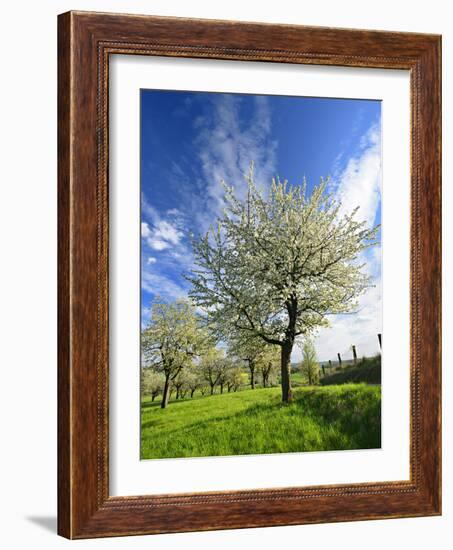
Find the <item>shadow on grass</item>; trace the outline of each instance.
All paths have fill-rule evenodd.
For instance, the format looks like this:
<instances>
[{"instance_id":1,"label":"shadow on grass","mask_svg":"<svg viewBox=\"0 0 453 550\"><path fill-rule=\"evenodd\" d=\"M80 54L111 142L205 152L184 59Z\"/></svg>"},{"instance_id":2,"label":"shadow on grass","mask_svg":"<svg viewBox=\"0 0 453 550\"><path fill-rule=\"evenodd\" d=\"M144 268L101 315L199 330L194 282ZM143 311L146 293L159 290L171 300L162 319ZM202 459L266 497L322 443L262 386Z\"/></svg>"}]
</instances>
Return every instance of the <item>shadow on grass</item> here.
<instances>
[{"instance_id":1,"label":"shadow on grass","mask_svg":"<svg viewBox=\"0 0 453 550\"><path fill-rule=\"evenodd\" d=\"M381 405L380 386L372 386L362 385L363 391L357 391L358 385L350 386L346 384L337 387L329 386L324 388L331 391L327 394L321 391L311 390L304 392L300 400L304 406L308 407L311 412L328 424L336 424L343 433L356 440L360 448L381 448Z\"/></svg>"},{"instance_id":2,"label":"shadow on grass","mask_svg":"<svg viewBox=\"0 0 453 550\"><path fill-rule=\"evenodd\" d=\"M280 402L273 403L274 400L270 400L269 402L265 403L254 404L241 410L234 414L224 413L226 415L216 416L211 419L188 424L186 428L181 428L183 431L196 426L199 428L204 425L222 420L227 420L232 419L238 416L258 415L261 412L268 412L270 408L278 408L288 406ZM142 430L145 429L152 428L161 423L162 418L160 417L153 420L142 423ZM178 403L182 403L184 401L171 402L169 408ZM187 399L185 403L190 402ZM171 433L177 433L177 430ZM204 396L207 397L215 397L213 396Z\"/></svg>"},{"instance_id":3,"label":"shadow on grass","mask_svg":"<svg viewBox=\"0 0 453 550\"><path fill-rule=\"evenodd\" d=\"M168 408L172 407L178 404L194 402L199 400L204 399L214 398L222 396L240 396L241 391L233 392L234 391L229 392L225 391L224 393L218 393L203 395L196 395L192 398L188 397L181 398L177 400L171 398L168 404ZM141 404L142 409L147 409L160 408L161 404L161 399L153 401L142 401ZM257 388L253 391L258 391L262 389L267 390L273 388Z\"/></svg>"},{"instance_id":4,"label":"shadow on grass","mask_svg":"<svg viewBox=\"0 0 453 550\"><path fill-rule=\"evenodd\" d=\"M286 406L280 403L258 404L252 405L233 414L226 414L203 420L197 420L180 428L176 429L171 432L171 441L198 441L211 442L214 434L219 433L214 427L216 424L220 424L226 421L234 425L236 421L235 419L242 420L247 417L256 418L263 414L272 414L271 411ZM141 457L145 459L160 458L180 458L210 456L221 456L236 455L259 454L258 450L254 452L245 445L243 448L234 449L233 446L229 452L215 452L211 450L207 452L188 450L185 452L171 451L168 446L164 454L161 453L157 456ZM158 428L159 420L151 421L145 422L142 426L142 430ZM279 451L268 451L270 453Z\"/></svg>"},{"instance_id":5,"label":"shadow on grass","mask_svg":"<svg viewBox=\"0 0 453 550\"><path fill-rule=\"evenodd\" d=\"M194 410L194 420L170 432L169 444L164 452L156 452L156 456L142 458L163 458L197 456L225 456L233 454L251 454L283 452L301 452L335 450L379 448L381 439L380 426L380 396L377 391L366 387L351 387L343 386L339 388L316 388L296 391L294 401L289 404L282 403L277 396L264 403L253 404L235 413L227 413L198 421ZM255 450L246 433L252 438L256 431L263 431L263 425L270 426L281 410L285 410L281 420L289 425L298 426L297 418L310 420L314 425L318 425L323 438L318 447L307 447L303 439L298 440L298 449L294 449L294 441L288 442L288 450L274 450L275 444L271 442L266 450ZM142 430L158 431L164 419L160 416L142 424ZM230 438L228 445L229 452L215 452L215 445L210 444L218 437L220 446L222 437ZM242 445L236 445L235 434L242 439ZM242 435L237 434L232 427L237 426ZM177 444L181 444L183 449L176 450ZM197 441L202 444L197 451ZM290 417L296 418L294 424ZM329 435L331 428L334 433Z\"/></svg>"},{"instance_id":6,"label":"shadow on grass","mask_svg":"<svg viewBox=\"0 0 453 550\"><path fill-rule=\"evenodd\" d=\"M364 358L359 361L357 365L349 365L328 375L321 379L322 386L355 383L381 384L381 355L377 355L370 358Z\"/></svg>"}]
</instances>

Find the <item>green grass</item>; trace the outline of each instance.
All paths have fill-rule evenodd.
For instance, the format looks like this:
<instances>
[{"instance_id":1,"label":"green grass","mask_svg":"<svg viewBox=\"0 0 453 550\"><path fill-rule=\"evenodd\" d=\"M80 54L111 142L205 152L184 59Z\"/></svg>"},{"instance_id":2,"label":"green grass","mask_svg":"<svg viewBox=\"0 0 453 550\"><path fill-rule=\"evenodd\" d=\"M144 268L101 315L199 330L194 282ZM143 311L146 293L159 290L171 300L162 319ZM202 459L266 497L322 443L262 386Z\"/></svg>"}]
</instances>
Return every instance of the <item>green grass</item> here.
<instances>
[{"instance_id":1,"label":"green grass","mask_svg":"<svg viewBox=\"0 0 453 550\"><path fill-rule=\"evenodd\" d=\"M160 409L160 403L144 398L142 405L141 459L235 455L376 448L380 448L380 413L381 407L380 386L367 386L358 383L340 386L295 388L293 403L285 405L281 403L281 388L247 390L234 393L170 402L168 409Z\"/></svg>"},{"instance_id":2,"label":"green grass","mask_svg":"<svg viewBox=\"0 0 453 550\"><path fill-rule=\"evenodd\" d=\"M351 365L335 372L321 379L321 385L333 385L353 383L381 384L381 356L377 355L376 357L364 358L360 360L357 366Z\"/></svg>"},{"instance_id":3,"label":"green grass","mask_svg":"<svg viewBox=\"0 0 453 550\"><path fill-rule=\"evenodd\" d=\"M292 386L295 387L308 383L305 377L299 372L301 371L296 371L291 374L291 378Z\"/></svg>"}]
</instances>

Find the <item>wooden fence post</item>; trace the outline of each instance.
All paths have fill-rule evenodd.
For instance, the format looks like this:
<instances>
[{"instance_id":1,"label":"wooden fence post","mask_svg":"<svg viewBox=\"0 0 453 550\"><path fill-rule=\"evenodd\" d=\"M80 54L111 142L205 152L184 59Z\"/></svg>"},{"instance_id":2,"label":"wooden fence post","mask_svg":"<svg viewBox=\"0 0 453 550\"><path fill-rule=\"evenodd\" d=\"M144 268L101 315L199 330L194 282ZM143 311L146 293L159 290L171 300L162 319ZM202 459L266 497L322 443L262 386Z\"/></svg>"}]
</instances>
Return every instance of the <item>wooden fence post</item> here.
<instances>
[{"instance_id":1,"label":"wooden fence post","mask_svg":"<svg viewBox=\"0 0 453 550\"><path fill-rule=\"evenodd\" d=\"M352 345L353 356L354 364L355 366L357 363L357 354L355 345Z\"/></svg>"},{"instance_id":2,"label":"wooden fence post","mask_svg":"<svg viewBox=\"0 0 453 550\"><path fill-rule=\"evenodd\" d=\"M342 361L340 353L337 353L339 365L340 369L342 366Z\"/></svg>"},{"instance_id":3,"label":"wooden fence post","mask_svg":"<svg viewBox=\"0 0 453 550\"><path fill-rule=\"evenodd\" d=\"M382 336L380 332L378 335L378 337L380 349L382 349Z\"/></svg>"}]
</instances>

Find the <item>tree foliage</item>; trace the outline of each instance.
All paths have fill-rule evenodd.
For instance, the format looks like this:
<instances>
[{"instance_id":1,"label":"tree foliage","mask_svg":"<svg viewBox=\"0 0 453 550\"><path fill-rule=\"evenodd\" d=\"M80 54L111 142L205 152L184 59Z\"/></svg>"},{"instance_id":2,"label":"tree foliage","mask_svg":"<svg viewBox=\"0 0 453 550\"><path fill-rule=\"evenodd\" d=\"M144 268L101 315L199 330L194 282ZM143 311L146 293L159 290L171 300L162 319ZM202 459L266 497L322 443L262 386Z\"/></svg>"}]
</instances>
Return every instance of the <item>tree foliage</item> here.
<instances>
[{"instance_id":1,"label":"tree foliage","mask_svg":"<svg viewBox=\"0 0 453 550\"><path fill-rule=\"evenodd\" d=\"M311 339L307 338L304 342L302 348L302 360L300 364L300 369L302 374L307 380L309 385L319 384L320 376L320 370L316 352L315 347Z\"/></svg>"},{"instance_id":2,"label":"tree foliage","mask_svg":"<svg viewBox=\"0 0 453 550\"><path fill-rule=\"evenodd\" d=\"M232 365L227 374L227 379L226 381L228 392L234 391L235 393L242 386L247 385L247 376L240 364L233 362Z\"/></svg>"},{"instance_id":3,"label":"tree foliage","mask_svg":"<svg viewBox=\"0 0 453 550\"><path fill-rule=\"evenodd\" d=\"M261 377L264 388L268 385L269 380L275 361L279 362L280 351L276 346L268 344L260 338L244 332L237 331L230 335L228 343L228 353L244 362L249 371L251 389L255 389L259 373Z\"/></svg>"},{"instance_id":4,"label":"tree foliage","mask_svg":"<svg viewBox=\"0 0 453 550\"><path fill-rule=\"evenodd\" d=\"M165 382L165 378L163 374L155 371L151 368L141 368L141 392L142 396L150 395L153 402L157 396L163 392Z\"/></svg>"},{"instance_id":5,"label":"tree foliage","mask_svg":"<svg viewBox=\"0 0 453 550\"><path fill-rule=\"evenodd\" d=\"M273 386L277 383L280 364L280 355L278 347L267 345L260 356L258 368L260 374L263 387Z\"/></svg>"},{"instance_id":6,"label":"tree foliage","mask_svg":"<svg viewBox=\"0 0 453 550\"><path fill-rule=\"evenodd\" d=\"M251 389L255 389L257 369L264 352L263 348L267 345L260 339L247 334L237 331L234 333L230 334L228 345L228 351L231 355L244 362L249 371Z\"/></svg>"},{"instance_id":7,"label":"tree foliage","mask_svg":"<svg viewBox=\"0 0 453 550\"><path fill-rule=\"evenodd\" d=\"M370 283L359 262L359 254L375 242L377 228L371 229L355 219L357 208L347 215L340 215L340 204L327 192L327 181L322 180L309 196L305 184L293 186L284 181L273 180L267 196L254 184L253 166L247 178L248 189L245 201L237 197L233 187L225 186L225 209L216 226L205 235L192 240L196 267L188 277L192 287L190 294L195 303L205 309L209 321L225 337L234 332L260 338L267 343L281 346L282 397L285 402L291 399L290 371L290 356L297 336L310 334L317 327L328 324L327 315L351 311L357 304L357 298Z\"/></svg>"},{"instance_id":8,"label":"tree foliage","mask_svg":"<svg viewBox=\"0 0 453 550\"><path fill-rule=\"evenodd\" d=\"M221 386L221 390L223 393L223 387L226 382L227 373L229 365L229 360L226 358L223 350L212 347L202 356L199 367L202 376L209 385L211 395L214 394L214 390L217 385Z\"/></svg>"},{"instance_id":9,"label":"tree foliage","mask_svg":"<svg viewBox=\"0 0 453 550\"><path fill-rule=\"evenodd\" d=\"M164 409L168 403L170 386L180 374L183 369L193 368L195 358L203 353L207 346L209 341L207 333L200 320L195 313L194 307L186 300L179 300L173 303L168 303L157 299L152 305L151 318L148 327L142 331L142 351L144 366L150 367L155 371L163 374L165 380L161 405Z\"/></svg>"}]
</instances>

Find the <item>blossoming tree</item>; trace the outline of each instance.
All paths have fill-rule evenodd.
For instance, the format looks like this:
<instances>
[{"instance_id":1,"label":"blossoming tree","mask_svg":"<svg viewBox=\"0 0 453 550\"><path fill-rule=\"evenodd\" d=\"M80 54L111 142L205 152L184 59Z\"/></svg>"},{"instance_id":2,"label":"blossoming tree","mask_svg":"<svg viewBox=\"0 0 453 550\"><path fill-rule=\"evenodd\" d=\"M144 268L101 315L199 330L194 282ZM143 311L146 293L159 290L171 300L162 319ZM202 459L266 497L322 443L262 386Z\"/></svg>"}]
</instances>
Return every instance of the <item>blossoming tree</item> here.
<instances>
[{"instance_id":1,"label":"blossoming tree","mask_svg":"<svg viewBox=\"0 0 453 550\"><path fill-rule=\"evenodd\" d=\"M237 196L233 188L225 185L225 208L215 227L211 228L206 235L193 238L195 266L187 277L192 286L190 295L194 302L205 310L209 321L219 330L221 336L227 339L230 332L238 332L261 338L264 342L280 347L281 363L282 401L291 401L290 358L297 336L311 334L318 327L328 324L327 315L349 312L356 308L358 296L371 284L358 258L361 252L375 243L377 228L369 228L356 219L357 207L348 214L340 214L340 203L326 192L327 181L321 179L321 183L308 195L305 183L293 186L276 178L266 194L254 183L253 165L247 178L247 193L244 200Z\"/></svg>"},{"instance_id":2,"label":"blossoming tree","mask_svg":"<svg viewBox=\"0 0 453 550\"><path fill-rule=\"evenodd\" d=\"M164 301L157 300L153 303L150 322L146 329L142 330L142 351L144 362L144 367L152 368L155 372L164 374L161 407L166 408L168 404L171 384L175 381L182 371L194 368L194 359L204 353L208 342L208 336L194 310L193 306L186 300L179 300L173 303L168 303Z\"/></svg>"}]
</instances>

